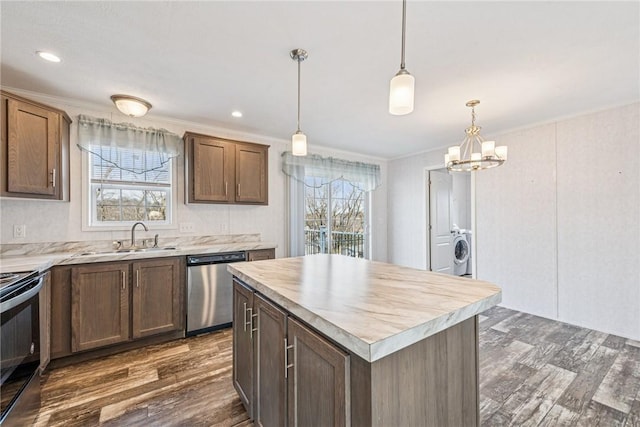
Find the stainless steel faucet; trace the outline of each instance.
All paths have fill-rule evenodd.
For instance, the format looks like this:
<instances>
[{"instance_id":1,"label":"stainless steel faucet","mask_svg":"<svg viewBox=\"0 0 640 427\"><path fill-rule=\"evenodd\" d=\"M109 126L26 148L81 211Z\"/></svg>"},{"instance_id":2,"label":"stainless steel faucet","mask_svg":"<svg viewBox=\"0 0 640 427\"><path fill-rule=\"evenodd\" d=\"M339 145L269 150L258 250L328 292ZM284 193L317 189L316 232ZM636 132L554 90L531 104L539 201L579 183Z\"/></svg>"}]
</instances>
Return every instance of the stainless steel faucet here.
<instances>
[{"instance_id":1,"label":"stainless steel faucet","mask_svg":"<svg viewBox=\"0 0 640 427\"><path fill-rule=\"evenodd\" d=\"M142 222L138 222L134 223L131 229L131 248L137 247L136 246L135 241L135 229L137 225L142 225L145 231L149 231L148 227Z\"/></svg>"}]
</instances>

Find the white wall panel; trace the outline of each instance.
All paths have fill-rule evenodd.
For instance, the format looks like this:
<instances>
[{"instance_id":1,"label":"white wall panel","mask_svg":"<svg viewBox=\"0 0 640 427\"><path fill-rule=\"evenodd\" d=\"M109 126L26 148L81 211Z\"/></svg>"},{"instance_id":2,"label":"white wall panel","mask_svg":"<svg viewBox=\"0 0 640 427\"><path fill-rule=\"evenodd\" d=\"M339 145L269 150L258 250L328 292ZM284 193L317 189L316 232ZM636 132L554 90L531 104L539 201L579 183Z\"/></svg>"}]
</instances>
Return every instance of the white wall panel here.
<instances>
[{"instance_id":1,"label":"white wall panel","mask_svg":"<svg viewBox=\"0 0 640 427\"><path fill-rule=\"evenodd\" d=\"M557 314L556 245L555 156L555 125L551 124L496 137L496 144L508 146L508 161L500 167L485 171L476 172L476 206L477 278L496 283L503 288L503 306L547 317L555 318Z\"/></svg>"},{"instance_id":2,"label":"white wall panel","mask_svg":"<svg viewBox=\"0 0 640 427\"><path fill-rule=\"evenodd\" d=\"M558 243L559 317L569 322L615 334L639 339L640 333L640 107L636 104L630 106L584 116L558 123L557 131L558 169Z\"/></svg>"}]
</instances>

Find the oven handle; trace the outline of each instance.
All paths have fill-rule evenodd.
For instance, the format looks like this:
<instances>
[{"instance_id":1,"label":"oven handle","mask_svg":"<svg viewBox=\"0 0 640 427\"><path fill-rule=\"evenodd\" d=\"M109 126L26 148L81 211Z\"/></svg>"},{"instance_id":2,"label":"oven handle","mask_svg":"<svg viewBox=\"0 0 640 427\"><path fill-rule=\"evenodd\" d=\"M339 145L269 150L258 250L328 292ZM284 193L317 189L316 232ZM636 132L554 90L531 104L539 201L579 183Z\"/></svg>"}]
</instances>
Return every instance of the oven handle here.
<instances>
[{"instance_id":1,"label":"oven handle","mask_svg":"<svg viewBox=\"0 0 640 427\"><path fill-rule=\"evenodd\" d=\"M38 278L38 284L34 287L23 293L11 299L0 304L0 312L4 313L4 312L9 310L19 305L28 300L34 296L38 294L42 287L44 279L44 274Z\"/></svg>"}]
</instances>

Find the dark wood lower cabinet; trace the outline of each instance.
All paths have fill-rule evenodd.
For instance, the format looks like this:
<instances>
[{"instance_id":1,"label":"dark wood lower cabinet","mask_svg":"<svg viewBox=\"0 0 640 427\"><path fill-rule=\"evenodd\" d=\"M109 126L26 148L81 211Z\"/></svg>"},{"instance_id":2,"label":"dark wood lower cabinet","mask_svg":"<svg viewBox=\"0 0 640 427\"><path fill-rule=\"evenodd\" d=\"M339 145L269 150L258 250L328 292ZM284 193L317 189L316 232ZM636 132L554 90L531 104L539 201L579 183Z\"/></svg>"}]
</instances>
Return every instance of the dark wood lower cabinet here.
<instances>
[{"instance_id":1,"label":"dark wood lower cabinet","mask_svg":"<svg viewBox=\"0 0 640 427\"><path fill-rule=\"evenodd\" d=\"M350 425L349 419L350 415L349 396L347 389L349 378L350 359L348 354L339 349L294 319L289 318L287 322L289 341L292 345L292 364L288 374L288 426L328 426L341 427Z\"/></svg>"},{"instance_id":2,"label":"dark wood lower cabinet","mask_svg":"<svg viewBox=\"0 0 640 427\"><path fill-rule=\"evenodd\" d=\"M287 395L285 372L285 357L287 314L259 295L255 295L253 310L255 317L254 327L255 352L256 374L254 414L255 423L259 426L285 426L286 415L285 406Z\"/></svg>"},{"instance_id":3,"label":"dark wood lower cabinet","mask_svg":"<svg viewBox=\"0 0 640 427\"><path fill-rule=\"evenodd\" d=\"M374 362L369 362L345 350L251 288L234 277L234 325L233 372L234 384L251 418L260 426L346 426L379 427L398 426L455 427L479 426L478 359L478 328L477 317L470 318Z\"/></svg>"},{"instance_id":4,"label":"dark wood lower cabinet","mask_svg":"<svg viewBox=\"0 0 640 427\"><path fill-rule=\"evenodd\" d=\"M184 257L172 257L143 260L132 262L109 262L53 267L51 274L51 306L50 341L51 359L90 359L92 354L101 355L169 339L184 337L185 312L184 281L186 277Z\"/></svg>"},{"instance_id":5,"label":"dark wood lower cabinet","mask_svg":"<svg viewBox=\"0 0 640 427\"><path fill-rule=\"evenodd\" d=\"M74 352L96 348L129 340L129 263L117 263L117 264L93 265L77 267L72 270L71 325L72 330L71 349Z\"/></svg>"},{"instance_id":6,"label":"dark wood lower cabinet","mask_svg":"<svg viewBox=\"0 0 640 427\"><path fill-rule=\"evenodd\" d=\"M254 369L253 361L254 359L254 351L251 330L251 318L247 319L247 315L251 315L248 309L253 307L254 299L254 292L234 280L233 285L233 384L242 402L250 417L253 418L253 409L254 395L253 391Z\"/></svg>"},{"instance_id":7,"label":"dark wood lower cabinet","mask_svg":"<svg viewBox=\"0 0 640 427\"><path fill-rule=\"evenodd\" d=\"M146 260L132 263L133 278L132 299L132 337L136 339L157 334L179 330L184 328L183 304L183 284L180 279L182 271L180 260L173 258L168 259Z\"/></svg>"},{"instance_id":8,"label":"dark wood lower cabinet","mask_svg":"<svg viewBox=\"0 0 640 427\"><path fill-rule=\"evenodd\" d=\"M251 418L257 426L345 426L349 424L348 400L350 396L347 387L349 375L349 355L289 316L280 308L234 279L234 324L233 373L234 385Z\"/></svg>"}]
</instances>

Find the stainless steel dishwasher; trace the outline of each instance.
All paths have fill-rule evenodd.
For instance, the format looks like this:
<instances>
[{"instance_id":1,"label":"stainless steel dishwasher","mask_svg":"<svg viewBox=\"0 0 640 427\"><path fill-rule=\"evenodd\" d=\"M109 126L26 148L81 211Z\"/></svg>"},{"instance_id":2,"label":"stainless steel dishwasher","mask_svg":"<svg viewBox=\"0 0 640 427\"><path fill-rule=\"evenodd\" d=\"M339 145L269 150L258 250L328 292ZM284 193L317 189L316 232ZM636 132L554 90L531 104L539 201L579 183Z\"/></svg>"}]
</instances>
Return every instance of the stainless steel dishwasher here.
<instances>
[{"instance_id":1,"label":"stainless steel dishwasher","mask_svg":"<svg viewBox=\"0 0 640 427\"><path fill-rule=\"evenodd\" d=\"M240 262L247 260L245 251L214 254L208 254L187 256L187 298L188 302L187 313L187 335L192 335L231 326L233 308L232 275L227 272L227 263Z\"/></svg>"}]
</instances>

